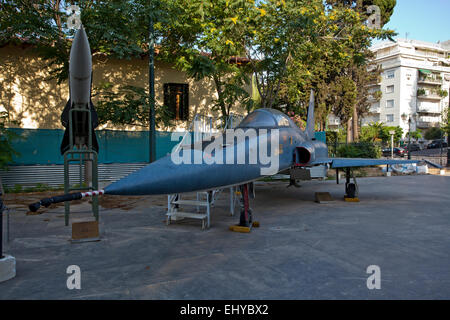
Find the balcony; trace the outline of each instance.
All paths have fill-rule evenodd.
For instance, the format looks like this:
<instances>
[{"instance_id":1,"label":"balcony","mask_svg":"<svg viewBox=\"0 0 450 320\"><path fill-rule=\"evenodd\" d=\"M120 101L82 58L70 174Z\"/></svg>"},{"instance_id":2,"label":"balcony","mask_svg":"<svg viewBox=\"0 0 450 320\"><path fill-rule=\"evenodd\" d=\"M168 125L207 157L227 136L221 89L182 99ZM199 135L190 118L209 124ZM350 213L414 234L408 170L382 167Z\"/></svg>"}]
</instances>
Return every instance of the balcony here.
<instances>
[{"instance_id":1,"label":"balcony","mask_svg":"<svg viewBox=\"0 0 450 320\"><path fill-rule=\"evenodd\" d=\"M423 106L419 105L417 108L417 112L420 113L426 113L437 114L441 114L440 108L437 104L437 106Z\"/></svg>"},{"instance_id":2,"label":"balcony","mask_svg":"<svg viewBox=\"0 0 450 320\"><path fill-rule=\"evenodd\" d=\"M442 98L439 94L431 92L427 92L429 93L422 94L417 96L418 99L437 100L438 101L442 100Z\"/></svg>"},{"instance_id":3,"label":"balcony","mask_svg":"<svg viewBox=\"0 0 450 320\"><path fill-rule=\"evenodd\" d=\"M379 90L374 90L376 91L369 92L369 94L367 96L367 100L369 103L373 103L379 101L381 101L380 100L382 96L382 92Z\"/></svg>"},{"instance_id":4,"label":"balcony","mask_svg":"<svg viewBox=\"0 0 450 320\"><path fill-rule=\"evenodd\" d=\"M381 108L378 104L378 106L372 106L370 107L368 112L372 114L379 114L381 112Z\"/></svg>"},{"instance_id":5,"label":"balcony","mask_svg":"<svg viewBox=\"0 0 450 320\"><path fill-rule=\"evenodd\" d=\"M442 77L438 76L439 77L427 76L420 76L418 80L418 83L421 84L440 85L442 85L443 84Z\"/></svg>"},{"instance_id":6,"label":"balcony","mask_svg":"<svg viewBox=\"0 0 450 320\"><path fill-rule=\"evenodd\" d=\"M423 129L435 127L439 127L439 122L433 121L420 121L420 119L417 123L417 127Z\"/></svg>"},{"instance_id":7,"label":"balcony","mask_svg":"<svg viewBox=\"0 0 450 320\"><path fill-rule=\"evenodd\" d=\"M419 88L417 91L417 98L420 99L435 100L439 101L446 97L447 96L447 92L446 91L439 88L431 89Z\"/></svg>"}]
</instances>

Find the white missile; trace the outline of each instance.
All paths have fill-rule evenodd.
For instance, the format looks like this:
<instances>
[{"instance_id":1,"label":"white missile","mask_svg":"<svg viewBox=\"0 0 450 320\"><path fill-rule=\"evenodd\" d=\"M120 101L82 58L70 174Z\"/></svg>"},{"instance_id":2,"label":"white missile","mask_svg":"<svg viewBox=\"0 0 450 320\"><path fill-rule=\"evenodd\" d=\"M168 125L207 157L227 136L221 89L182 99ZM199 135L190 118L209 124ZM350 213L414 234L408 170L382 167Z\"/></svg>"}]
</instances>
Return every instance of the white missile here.
<instances>
[{"instance_id":1,"label":"white missile","mask_svg":"<svg viewBox=\"0 0 450 320\"><path fill-rule=\"evenodd\" d=\"M69 78L70 98L73 105L77 107L84 107L88 108L89 106L91 91L92 59L91 52L87 36L82 25L76 33L71 47L69 65Z\"/></svg>"}]
</instances>

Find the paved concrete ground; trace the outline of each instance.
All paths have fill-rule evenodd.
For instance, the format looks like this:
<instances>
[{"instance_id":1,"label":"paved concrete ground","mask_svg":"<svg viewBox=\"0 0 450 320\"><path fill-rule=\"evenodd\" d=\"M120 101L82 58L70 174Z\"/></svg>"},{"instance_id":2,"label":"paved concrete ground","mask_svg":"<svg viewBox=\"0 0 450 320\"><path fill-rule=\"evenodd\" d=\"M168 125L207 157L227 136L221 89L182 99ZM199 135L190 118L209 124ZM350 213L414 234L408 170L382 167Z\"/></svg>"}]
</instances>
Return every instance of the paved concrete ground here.
<instances>
[{"instance_id":1,"label":"paved concrete ground","mask_svg":"<svg viewBox=\"0 0 450 320\"><path fill-rule=\"evenodd\" d=\"M200 222L183 222L168 226L163 223L165 210L162 206L148 206L147 197L133 210L105 209L101 211L101 242L72 244L68 241L72 230L63 226L62 208L56 208L38 216L27 216L19 211L11 217L12 239L6 251L17 258L17 278L0 284L0 299L420 299L450 299L450 176L406 176L401 177L359 179L361 203L347 203L342 201L343 185L336 185L333 181L304 183L301 189L287 188L285 184L279 182L258 184L252 206L262 227L247 234L231 233L227 228L238 220L228 215L226 192L213 212L211 230L201 231ZM381 290L368 290L366 268L371 265L378 265L381 269ZM66 268L75 264L81 268L81 290L68 290ZM337 200L329 204L313 203L314 192L327 191ZM73 221L87 219L88 204L81 204L74 207Z\"/></svg>"}]
</instances>

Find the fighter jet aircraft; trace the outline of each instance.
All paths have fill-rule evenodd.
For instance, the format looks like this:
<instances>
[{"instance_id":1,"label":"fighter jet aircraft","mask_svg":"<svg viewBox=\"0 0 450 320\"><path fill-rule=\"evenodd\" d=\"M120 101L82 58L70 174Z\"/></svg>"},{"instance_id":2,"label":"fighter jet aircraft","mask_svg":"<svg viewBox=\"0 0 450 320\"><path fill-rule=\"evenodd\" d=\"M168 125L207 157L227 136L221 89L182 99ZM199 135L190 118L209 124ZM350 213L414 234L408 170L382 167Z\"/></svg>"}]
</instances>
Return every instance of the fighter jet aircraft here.
<instances>
[{"instance_id":1,"label":"fighter jet aircraft","mask_svg":"<svg viewBox=\"0 0 450 320\"><path fill-rule=\"evenodd\" d=\"M98 126L98 117L91 99L92 71L92 58L87 35L82 25L76 33L71 46L69 65L69 86L70 96L61 116L61 122L66 128L60 150L63 155L70 147L70 123L69 119L71 110L75 109L80 110L91 110L91 120L89 124L89 114L84 111L72 111L73 139L72 143L80 149L84 146L88 147L89 126L91 126L92 134L92 148L98 153L98 143L93 130Z\"/></svg>"},{"instance_id":2,"label":"fighter jet aircraft","mask_svg":"<svg viewBox=\"0 0 450 320\"><path fill-rule=\"evenodd\" d=\"M88 196L105 194L116 195L142 195L175 194L216 189L232 186L241 186L243 206L239 226L251 226L252 219L249 210L249 184L262 177L289 170L294 173L318 165L326 165L331 169L343 169L347 170L346 196L350 198L356 197L356 186L350 182L350 168L359 167L413 163L418 162L411 160L368 159L330 158L326 144L314 138L314 91L311 92L306 131L302 131L286 114L274 109L257 109L248 115L235 130L228 130L223 134L214 137L209 141L202 141L198 143L185 143L175 148L171 154L109 185L103 190L81 193L76 193L45 199L31 205L29 210L36 211L41 205L48 206L53 203L78 199Z\"/></svg>"}]
</instances>

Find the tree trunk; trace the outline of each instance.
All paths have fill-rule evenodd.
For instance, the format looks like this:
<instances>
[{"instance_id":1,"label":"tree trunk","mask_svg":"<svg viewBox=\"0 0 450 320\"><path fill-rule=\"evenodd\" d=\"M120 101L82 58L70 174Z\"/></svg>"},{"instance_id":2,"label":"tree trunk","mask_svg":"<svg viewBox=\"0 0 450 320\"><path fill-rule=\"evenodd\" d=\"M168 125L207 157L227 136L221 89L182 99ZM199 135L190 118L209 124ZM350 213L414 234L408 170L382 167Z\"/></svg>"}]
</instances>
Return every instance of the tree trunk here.
<instances>
[{"instance_id":1,"label":"tree trunk","mask_svg":"<svg viewBox=\"0 0 450 320\"><path fill-rule=\"evenodd\" d=\"M352 133L353 141L355 142L359 140L359 133L358 128L359 130L358 121L358 115L356 106L355 106L353 111L352 126Z\"/></svg>"},{"instance_id":2,"label":"tree trunk","mask_svg":"<svg viewBox=\"0 0 450 320\"><path fill-rule=\"evenodd\" d=\"M352 127L352 119L350 118L347 122L347 132L346 139L347 143L349 143L353 142Z\"/></svg>"},{"instance_id":3,"label":"tree trunk","mask_svg":"<svg viewBox=\"0 0 450 320\"><path fill-rule=\"evenodd\" d=\"M222 83L218 76L216 75L213 76L216 87L216 89L218 96L218 100L222 114L223 119L227 119L228 117L227 109L226 108L223 98Z\"/></svg>"}]
</instances>

